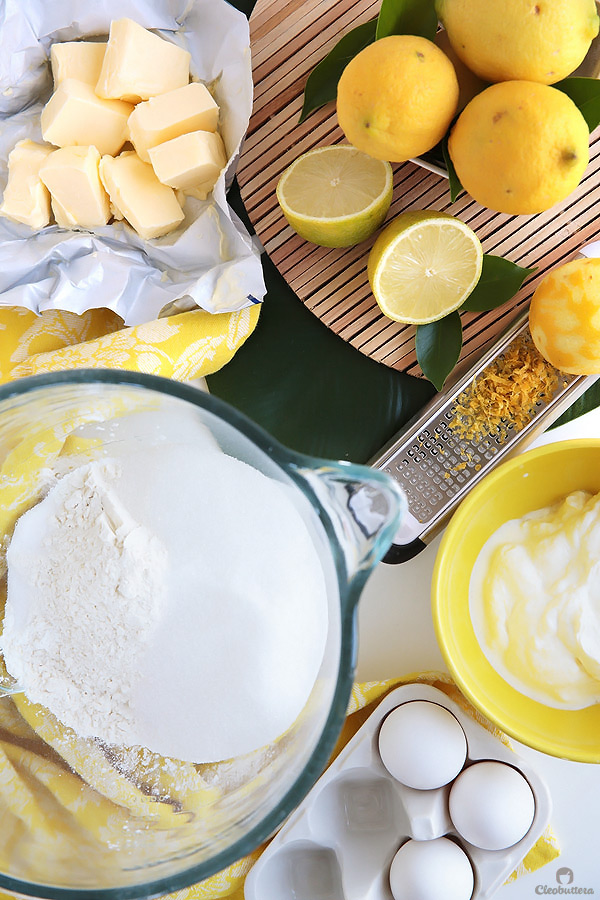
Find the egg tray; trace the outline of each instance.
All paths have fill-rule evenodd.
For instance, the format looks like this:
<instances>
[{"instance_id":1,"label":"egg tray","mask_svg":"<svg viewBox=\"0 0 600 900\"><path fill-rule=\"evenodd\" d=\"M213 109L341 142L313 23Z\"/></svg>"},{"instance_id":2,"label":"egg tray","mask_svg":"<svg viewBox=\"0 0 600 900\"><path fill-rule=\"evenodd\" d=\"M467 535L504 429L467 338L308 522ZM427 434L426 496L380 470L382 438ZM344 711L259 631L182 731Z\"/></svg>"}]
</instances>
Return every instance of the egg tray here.
<instances>
[{"instance_id":1,"label":"egg tray","mask_svg":"<svg viewBox=\"0 0 600 900\"><path fill-rule=\"evenodd\" d=\"M245 900L393 900L389 882L390 865L400 846L409 838L423 841L445 836L456 841L469 857L474 871L474 889L470 900L486 900L503 884L542 834L548 823L551 810L551 799L546 785L533 770L497 737L476 721L441 691L428 685L412 684L397 688L386 696L280 829L251 870L245 882ZM378 750L378 729L386 715L401 704L415 700L426 700L439 704L454 714L463 728L467 741L466 766L478 761L491 760L507 763L520 771L531 787L535 802L534 818L526 835L517 843L505 850L488 851L477 848L463 839L454 828L448 812L448 797L451 784L435 790L419 790L407 787L392 777L382 763Z\"/></svg>"}]
</instances>

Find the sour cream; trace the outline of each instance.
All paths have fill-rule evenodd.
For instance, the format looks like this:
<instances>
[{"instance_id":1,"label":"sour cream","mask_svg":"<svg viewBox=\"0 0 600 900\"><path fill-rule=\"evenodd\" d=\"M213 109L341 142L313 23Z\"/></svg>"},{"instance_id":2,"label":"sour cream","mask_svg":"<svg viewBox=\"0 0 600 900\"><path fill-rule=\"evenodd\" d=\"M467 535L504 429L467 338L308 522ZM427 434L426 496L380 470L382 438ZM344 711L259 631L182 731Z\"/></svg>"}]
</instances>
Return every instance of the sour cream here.
<instances>
[{"instance_id":1,"label":"sour cream","mask_svg":"<svg viewBox=\"0 0 600 900\"><path fill-rule=\"evenodd\" d=\"M515 688L531 698L557 708L578 709L600 702L600 496L577 490L556 504L504 523L485 543L476 561L470 581L469 598L471 618L481 648L498 673Z\"/></svg>"}]
</instances>

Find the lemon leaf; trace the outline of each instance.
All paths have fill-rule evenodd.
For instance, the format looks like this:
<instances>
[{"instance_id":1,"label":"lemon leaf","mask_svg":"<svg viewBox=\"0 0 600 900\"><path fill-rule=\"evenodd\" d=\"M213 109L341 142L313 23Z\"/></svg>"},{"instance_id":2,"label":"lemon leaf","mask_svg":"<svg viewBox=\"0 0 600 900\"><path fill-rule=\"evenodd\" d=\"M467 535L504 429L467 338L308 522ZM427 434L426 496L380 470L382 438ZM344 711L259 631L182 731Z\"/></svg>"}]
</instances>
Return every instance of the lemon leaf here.
<instances>
[{"instance_id":1,"label":"lemon leaf","mask_svg":"<svg viewBox=\"0 0 600 900\"><path fill-rule=\"evenodd\" d=\"M405 34L421 36L433 41L437 29L438 21L433 0L382 0L377 22L376 40L390 35Z\"/></svg>"},{"instance_id":2,"label":"lemon leaf","mask_svg":"<svg viewBox=\"0 0 600 900\"><path fill-rule=\"evenodd\" d=\"M358 26L345 34L332 49L315 67L308 76L304 91L303 106L299 120L299 124L303 122L309 114L336 98L337 84L344 69L353 57L375 40L376 26L376 20L372 20Z\"/></svg>"},{"instance_id":3,"label":"lemon leaf","mask_svg":"<svg viewBox=\"0 0 600 900\"><path fill-rule=\"evenodd\" d=\"M554 428L574 420L588 411L600 407L600 380L597 380L577 399L568 408L559 418L549 425L549 429Z\"/></svg>"},{"instance_id":4,"label":"lemon leaf","mask_svg":"<svg viewBox=\"0 0 600 900\"><path fill-rule=\"evenodd\" d=\"M442 142L437 143L431 150L421 154L418 158L420 160L436 166L447 174L447 167L442 148Z\"/></svg>"},{"instance_id":5,"label":"lemon leaf","mask_svg":"<svg viewBox=\"0 0 600 900\"><path fill-rule=\"evenodd\" d=\"M451 200L453 203L464 190L451 159L448 150L448 132L441 141L441 149L446 169L448 173Z\"/></svg>"},{"instance_id":6,"label":"lemon leaf","mask_svg":"<svg viewBox=\"0 0 600 900\"><path fill-rule=\"evenodd\" d=\"M454 312L439 320L416 327L415 345L417 360L426 378L440 391L449 374L457 363L462 346L462 324L459 312Z\"/></svg>"},{"instance_id":7,"label":"lemon leaf","mask_svg":"<svg viewBox=\"0 0 600 900\"><path fill-rule=\"evenodd\" d=\"M570 97L581 112L591 133L600 123L600 80L589 77L569 77L551 86Z\"/></svg>"},{"instance_id":8,"label":"lemon leaf","mask_svg":"<svg viewBox=\"0 0 600 900\"><path fill-rule=\"evenodd\" d=\"M494 309L510 299L516 294L528 276L535 272L536 268L524 268L500 256L484 254L481 274L477 284L461 307L461 311L484 311Z\"/></svg>"}]
</instances>

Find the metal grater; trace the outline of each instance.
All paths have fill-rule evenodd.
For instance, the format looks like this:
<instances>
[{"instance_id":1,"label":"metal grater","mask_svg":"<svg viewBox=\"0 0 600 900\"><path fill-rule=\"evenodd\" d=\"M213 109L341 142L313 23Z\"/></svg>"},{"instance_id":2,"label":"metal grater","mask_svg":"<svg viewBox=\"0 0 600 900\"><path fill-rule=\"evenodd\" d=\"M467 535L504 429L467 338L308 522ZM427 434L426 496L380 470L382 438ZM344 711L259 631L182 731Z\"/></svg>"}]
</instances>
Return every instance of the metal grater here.
<instances>
[{"instance_id":1,"label":"metal grater","mask_svg":"<svg viewBox=\"0 0 600 900\"><path fill-rule=\"evenodd\" d=\"M528 310L525 310L494 343L477 363L456 381L449 390L437 395L413 421L388 444L370 464L392 476L402 488L408 500L408 511L384 562L399 563L414 557L442 527L468 492L497 464L531 441L564 411L596 380L598 376L577 376L558 373L558 387L547 401L538 401L527 424L517 431L509 421L503 436L490 436L478 441L457 437L450 428L456 399L480 375L515 344L528 339Z\"/></svg>"}]
</instances>

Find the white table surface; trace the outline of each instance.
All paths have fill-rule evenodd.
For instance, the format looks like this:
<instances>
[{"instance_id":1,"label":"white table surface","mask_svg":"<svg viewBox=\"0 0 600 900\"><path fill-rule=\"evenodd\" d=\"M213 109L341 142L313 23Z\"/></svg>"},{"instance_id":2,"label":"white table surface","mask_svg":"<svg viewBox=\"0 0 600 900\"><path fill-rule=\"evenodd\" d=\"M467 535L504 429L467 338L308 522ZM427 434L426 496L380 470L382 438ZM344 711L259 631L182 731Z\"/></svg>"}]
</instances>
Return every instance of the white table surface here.
<instances>
[{"instance_id":1,"label":"white table surface","mask_svg":"<svg viewBox=\"0 0 600 900\"><path fill-rule=\"evenodd\" d=\"M411 561L395 566L380 564L368 581L359 604L359 641L357 681L366 681L393 678L424 670L447 671L435 638L430 609L430 583L440 535L428 547ZM514 748L547 782L553 801L551 824L561 848L561 856L536 872L523 876L499 889L494 896L500 900L531 900L538 895L549 894L558 887L556 872L561 867L571 868L574 878L569 887L592 889L596 895L600 895L600 765L584 764L558 759L513 742ZM545 433L530 446L579 437L600 437L600 409L589 412L575 421Z\"/></svg>"}]
</instances>

